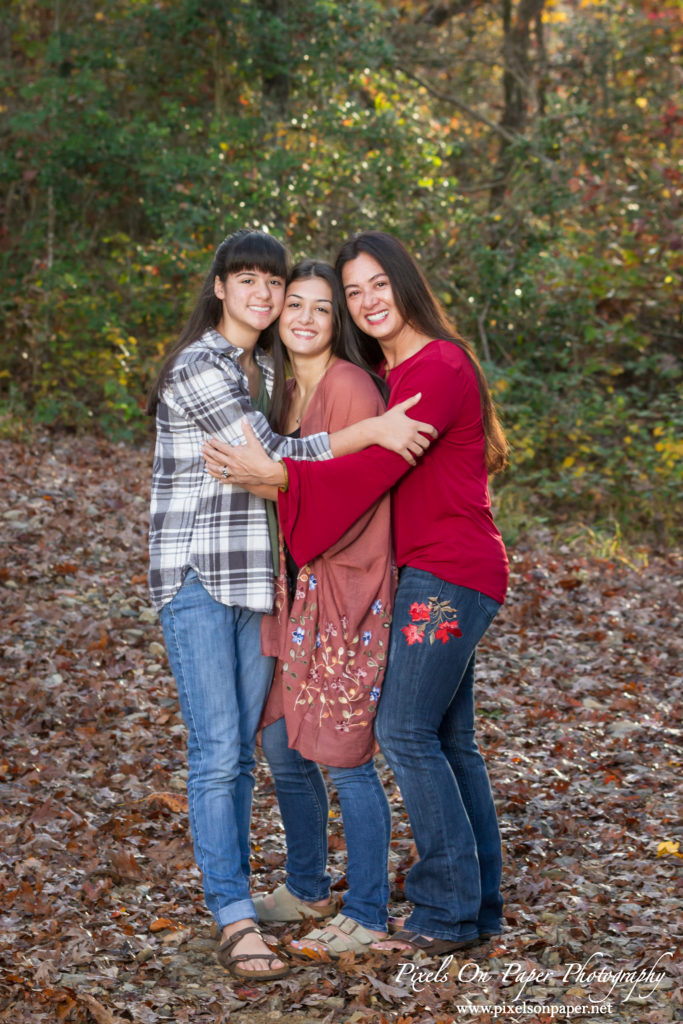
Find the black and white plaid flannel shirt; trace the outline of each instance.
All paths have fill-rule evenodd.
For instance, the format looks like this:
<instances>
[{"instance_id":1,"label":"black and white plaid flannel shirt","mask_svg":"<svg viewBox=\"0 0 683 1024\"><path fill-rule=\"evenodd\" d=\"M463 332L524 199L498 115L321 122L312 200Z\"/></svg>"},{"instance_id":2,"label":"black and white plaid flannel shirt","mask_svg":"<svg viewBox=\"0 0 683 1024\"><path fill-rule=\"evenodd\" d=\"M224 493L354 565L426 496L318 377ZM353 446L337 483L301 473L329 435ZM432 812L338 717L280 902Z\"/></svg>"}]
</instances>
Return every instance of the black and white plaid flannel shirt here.
<instances>
[{"instance_id":1,"label":"black and white plaid flannel shirt","mask_svg":"<svg viewBox=\"0 0 683 1024\"><path fill-rule=\"evenodd\" d=\"M157 430L151 501L149 586L153 603L158 611L177 593L188 567L195 568L205 589L219 602L270 613L273 602L273 562L264 500L238 487L220 482L207 473L200 451L202 441L212 436L237 444L244 438L239 423L246 416L270 456L315 459L332 458L326 432L299 439L285 438L273 433L265 417L252 409L247 379L237 360L242 350L233 346L215 330L208 330L199 340L182 351L170 373L157 410ZM256 348L255 357L264 374L267 390L272 392L273 370L269 357Z\"/></svg>"}]
</instances>

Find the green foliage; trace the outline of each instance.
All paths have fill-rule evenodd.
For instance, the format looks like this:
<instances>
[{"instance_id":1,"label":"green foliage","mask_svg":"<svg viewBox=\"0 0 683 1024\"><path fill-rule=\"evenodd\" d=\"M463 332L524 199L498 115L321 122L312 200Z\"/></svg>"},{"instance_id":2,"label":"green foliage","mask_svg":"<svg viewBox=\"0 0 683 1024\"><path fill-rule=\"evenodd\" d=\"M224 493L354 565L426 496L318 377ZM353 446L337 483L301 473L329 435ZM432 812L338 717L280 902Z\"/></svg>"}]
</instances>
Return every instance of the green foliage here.
<instances>
[{"instance_id":1,"label":"green foliage","mask_svg":"<svg viewBox=\"0 0 683 1024\"><path fill-rule=\"evenodd\" d=\"M503 515L507 501L517 508L519 484L514 477L522 476L529 513L564 522L586 515L604 522L628 523L631 534L643 533L663 541L678 530L676 504L683 482L681 470L683 453L681 404L674 391L662 393L645 404L643 390L635 384L618 390L608 375L598 370L593 373L577 370L516 380L505 377L506 420L511 420L512 469L497 493Z\"/></svg>"},{"instance_id":2,"label":"green foliage","mask_svg":"<svg viewBox=\"0 0 683 1024\"><path fill-rule=\"evenodd\" d=\"M162 353L181 327L217 241L241 224L264 226L288 241L294 255L333 256L341 239L357 229L380 226L405 238L463 333L473 339L488 371L514 446L511 470L496 486L503 518L553 520L580 515L665 537L674 530L672 497L680 481L680 372L681 214L680 111L674 101L675 8L671 4L585 3L573 8L547 0L530 49L524 118L499 132L507 44L498 2L445 11L428 3L308 0L198 1L14 0L0 15L0 35L13 60L2 65L0 274L5 343L0 358L0 429L9 433L31 418L55 429L88 430L133 439L151 430L141 408Z\"/></svg>"}]
</instances>

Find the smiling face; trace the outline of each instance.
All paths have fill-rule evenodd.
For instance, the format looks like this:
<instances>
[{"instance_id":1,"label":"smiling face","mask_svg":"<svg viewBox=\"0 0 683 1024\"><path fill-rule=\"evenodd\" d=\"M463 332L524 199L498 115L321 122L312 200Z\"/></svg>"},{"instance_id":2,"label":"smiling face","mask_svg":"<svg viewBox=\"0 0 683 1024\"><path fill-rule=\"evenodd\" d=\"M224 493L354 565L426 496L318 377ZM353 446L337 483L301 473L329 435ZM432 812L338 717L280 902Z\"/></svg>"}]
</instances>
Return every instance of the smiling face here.
<instances>
[{"instance_id":1,"label":"smiling face","mask_svg":"<svg viewBox=\"0 0 683 1024\"><path fill-rule=\"evenodd\" d=\"M396 304L389 278L377 260L362 251L358 256L345 264L342 270L342 278L347 305L351 318L361 331L377 340L383 346L397 339L407 326L405 321Z\"/></svg>"},{"instance_id":2,"label":"smiling face","mask_svg":"<svg viewBox=\"0 0 683 1024\"><path fill-rule=\"evenodd\" d=\"M333 330L333 300L332 291L329 284L320 277L298 279L292 282L287 289L278 327L281 339L290 354L302 357L318 356L329 351L331 347Z\"/></svg>"},{"instance_id":3,"label":"smiling face","mask_svg":"<svg viewBox=\"0 0 683 1024\"><path fill-rule=\"evenodd\" d=\"M261 332L276 320L281 311L284 299L285 287L285 278L253 268L228 274L224 282L217 277L215 281L214 290L217 297L222 303L223 313L218 329L232 344L241 347L254 344Z\"/></svg>"}]
</instances>

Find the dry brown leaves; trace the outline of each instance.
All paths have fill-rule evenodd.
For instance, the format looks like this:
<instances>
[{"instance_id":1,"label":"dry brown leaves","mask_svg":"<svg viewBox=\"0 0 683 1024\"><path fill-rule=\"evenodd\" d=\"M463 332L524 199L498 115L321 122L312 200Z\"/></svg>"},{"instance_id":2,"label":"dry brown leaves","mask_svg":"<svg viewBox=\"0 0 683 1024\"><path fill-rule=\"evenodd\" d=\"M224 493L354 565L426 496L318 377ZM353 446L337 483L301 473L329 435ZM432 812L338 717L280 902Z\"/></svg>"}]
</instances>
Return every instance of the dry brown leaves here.
<instances>
[{"instance_id":1,"label":"dry brown leaves","mask_svg":"<svg viewBox=\"0 0 683 1024\"><path fill-rule=\"evenodd\" d=\"M0 780L2 800L0 1021L90 1024L249 1021L439 1024L464 1019L532 1024L563 1018L558 1007L603 1006L598 1019L641 1024L674 1020L680 1001L680 805L676 803L680 749L680 561L671 555L653 558L648 569L542 549L513 551L511 597L482 647L479 668L480 735L498 804L505 851L506 932L499 941L451 960L422 962L422 981L377 958L298 966L286 980L252 987L234 984L213 960L214 945L188 837L183 728L157 622L146 592L146 528L151 453L89 439L46 439L26 448L6 442L1 447L3 495L0 641L2 701ZM259 764L253 827L255 889L267 889L284 879L284 840L268 772ZM383 774L394 812L392 912L403 911L402 882L413 856L410 830L387 769ZM342 890L345 853L340 819L331 818L330 865L337 888ZM303 927L274 929L280 939L305 934ZM656 983L642 980L660 956ZM472 1015L457 1008L469 1002L480 1005ZM627 974L642 979L631 992Z\"/></svg>"}]
</instances>

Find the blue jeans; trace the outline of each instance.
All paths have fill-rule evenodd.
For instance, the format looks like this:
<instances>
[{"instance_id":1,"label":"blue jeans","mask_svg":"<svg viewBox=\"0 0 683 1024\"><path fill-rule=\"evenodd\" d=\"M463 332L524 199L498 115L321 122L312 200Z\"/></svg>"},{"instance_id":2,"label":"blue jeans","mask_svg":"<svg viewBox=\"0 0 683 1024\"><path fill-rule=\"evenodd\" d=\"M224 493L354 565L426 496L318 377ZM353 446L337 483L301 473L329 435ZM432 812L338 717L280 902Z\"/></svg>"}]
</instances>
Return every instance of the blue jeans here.
<instances>
[{"instance_id":1,"label":"blue jeans","mask_svg":"<svg viewBox=\"0 0 683 1024\"><path fill-rule=\"evenodd\" d=\"M482 932L501 932L502 912L500 889L502 866L501 843L487 771L474 736L474 684L475 648L500 607L496 601L474 590L450 584L425 571L407 567L402 569L393 612L388 667L377 712L376 734L383 753L393 771L407 811L419 857L406 878L405 895L415 905L406 927L429 936L454 941L475 938ZM443 625L456 619L460 631Z\"/></svg>"},{"instance_id":2,"label":"blue jeans","mask_svg":"<svg viewBox=\"0 0 683 1024\"><path fill-rule=\"evenodd\" d=\"M310 902L327 898L330 887L330 877L326 870L328 803L325 781L318 765L289 748L285 720L281 718L264 729L262 735L263 748L272 772L287 840L287 887L297 898ZM347 889L343 902L343 913L367 928L381 931L386 929L389 889L387 864L391 832L390 809L372 759L357 767L327 767L328 774L337 791L342 814L347 850Z\"/></svg>"},{"instance_id":3,"label":"blue jeans","mask_svg":"<svg viewBox=\"0 0 683 1024\"><path fill-rule=\"evenodd\" d=\"M180 589L160 614L170 665L177 683L181 711L188 730L188 803L196 862L202 873L206 904L220 928L237 920L257 917L249 892L250 829L255 735L273 672L274 660L261 655L260 634L261 614L215 601L200 582L194 570L189 570Z\"/></svg>"}]
</instances>

